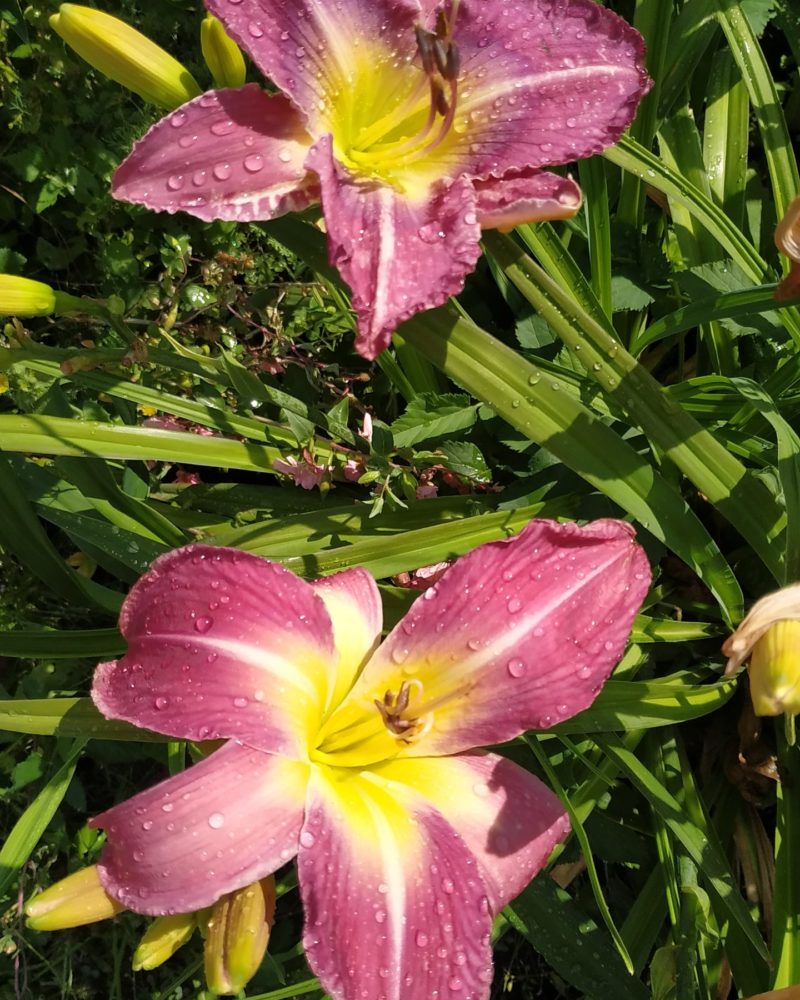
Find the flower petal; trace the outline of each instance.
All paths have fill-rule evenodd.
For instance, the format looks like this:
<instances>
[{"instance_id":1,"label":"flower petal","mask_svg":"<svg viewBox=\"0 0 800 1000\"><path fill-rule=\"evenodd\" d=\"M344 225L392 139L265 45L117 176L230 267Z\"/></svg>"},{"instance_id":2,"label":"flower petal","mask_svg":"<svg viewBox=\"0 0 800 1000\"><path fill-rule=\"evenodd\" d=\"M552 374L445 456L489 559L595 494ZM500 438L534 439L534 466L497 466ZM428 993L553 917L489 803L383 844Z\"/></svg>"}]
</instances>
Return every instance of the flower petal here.
<instances>
[{"instance_id":1,"label":"flower petal","mask_svg":"<svg viewBox=\"0 0 800 1000\"><path fill-rule=\"evenodd\" d=\"M536 777L512 762L495 754L474 752L450 757L399 759L385 763L374 769L380 777L409 786L438 810L463 839L479 864L492 909L495 914L522 890L543 867L555 845L569 835L569 820L558 798Z\"/></svg>"},{"instance_id":2,"label":"flower petal","mask_svg":"<svg viewBox=\"0 0 800 1000\"><path fill-rule=\"evenodd\" d=\"M222 21L228 33L250 56L266 77L291 98L306 117L309 128L317 136L328 130L331 114L347 114L355 80L364 73L377 76L390 70L396 62L413 53L415 49L413 26L419 15L419 6L412 0L346 0L331 4L314 0L206 0L206 7ZM375 103L387 97L386 92L374 95Z\"/></svg>"},{"instance_id":3,"label":"flower petal","mask_svg":"<svg viewBox=\"0 0 800 1000\"><path fill-rule=\"evenodd\" d=\"M436 756L505 741L530 728L546 728L588 707L622 655L634 617L651 581L648 563L628 523L605 519L583 526L543 520L532 521L516 539L483 545L457 561L432 588L422 595L369 661L343 706L326 722L324 749L337 745L332 735L364 718L374 720L375 704L388 690L397 694L403 682L410 686L411 701L404 718L420 718L423 734L400 752L416 756Z\"/></svg>"},{"instance_id":4,"label":"flower petal","mask_svg":"<svg viewBox=\"0 0 800 1000\"><path fill-rule=\"evenodd\" d=\"M243 221L268 220L291 211L301 210L319 198L316 185L303 166L311 141L295 109L283 95L269 96L254 83L239 89L209 91L160 120L139 140L114 175L112 190L115 198L144 205L154 210L172 212L182 210L206 221L217 219Z\"/></svg>"},{"instance_id":5,"label":"flower petal","mask_svg":"<svg viewBox=\"0 0 800 1000\"><path fill-rule=\"evenodd\" d=\"M125 658L98 666L91 695L102 714L181 739L203 740L235 737L263 750L304 758L333 686L336 656L330 618L311 586L277 564L237 550L198 545L175 550L160 557L133 587L123 606L119 626L129 645Z\"/></svg>"},{"instance_id":6,"label":"flower petal","mask_svg":"<svg viewBox=\"0 0 800 1000\"><path fill-rule=\"evenodd\" d=\"M468 1000L488 999L492 971L489 943L490 917L486 891L474 860L462 839L438 813L408 787L342 769L317 768L309 788L309 803L300 841L298 868L306 920L304 942L307 958L332 1000L359 1000L364 997L394 1000L429 1000L433 997L458 996Z\"/></svg>"},{"instance_id":7,"label":"flower petal","mask_svg":"<svg viewBox=\"0 0 800 1000\"><path fill-rule=\"evenodd\" d=\"M309 765L264 753L231 741L201 762L93 818L88 825L106 830L108 839L97 867L107 893L135 912L156 915L188 912L210 905L223 895L272 873L295 855L302 822Z\"/></svg>"},{"instance_id":8,"label":"flower petal","mask_svg":"<svg viewBox=\"0 0 800 1000\"><path fill-rule=\"evenodd\" d=\"M470 175L503 174L508 169L565 163L597 152L616 142L635 114L638 103L651 84L644 65L644 44L640 35L615 14L588 0L461 0L453 34L461 56L460 97L455 125L460 134L457 143L443 144L440 156L452 162L460 158Z\"/></svg>"},{"instance_id":9,"label":"flower petal","mask_svg":"<svg viewBox=\"0 0 800 1000\"><path fill-rule=\"evenodd\" d=\"M491 177L473 182L477 197L478 220L482 229L497 229L508 232L518 224L568 218L579 212L582 200L581 190L571 178L565 178L553 173L538 171L513 171L500 178Z\"/></svg>"},{"instance_id":10,"label":"flower petal","mask_svg":"<svg viewBox=\"0 0 800 1000\"><path fill-rule=\"evenodd\" d=\"M475 210L475 195L469 182L461 178L449 184L437 183L412 201L388 185L354 177L333 158L330 137L326 136L313 146L306 165L319 175L332 264L337 267L353 291L352 302L360 320L356 349L371 360L386 347L397 325L420 310L440 305L463 287L464 278L474 267L480 255L479 247L480 231Z\"/></svg>"},{"instance_id":11,"label":"flower petal","mask_svg":"<svg viewBox=\"0 0 800 1000\"><path fill-rule=\"evenodd\" d=\"M333 625L334 643L339 655L336 683L330 702L331 706L337 706L348 692L364 664L374 651L380 639L383 619L381 597L373 577L366 571L360 568L354 568L314 581L311 585L324 603Z\"/></svg>"}]
</instances>

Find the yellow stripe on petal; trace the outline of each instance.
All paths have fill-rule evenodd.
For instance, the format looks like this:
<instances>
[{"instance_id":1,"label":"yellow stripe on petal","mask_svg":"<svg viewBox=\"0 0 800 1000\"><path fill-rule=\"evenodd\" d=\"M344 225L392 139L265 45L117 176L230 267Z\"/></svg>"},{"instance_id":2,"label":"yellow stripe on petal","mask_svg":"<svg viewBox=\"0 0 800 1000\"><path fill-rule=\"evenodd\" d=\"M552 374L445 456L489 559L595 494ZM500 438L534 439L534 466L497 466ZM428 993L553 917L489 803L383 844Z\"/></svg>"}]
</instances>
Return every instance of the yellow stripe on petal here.
<instances>
[{"instance_id":1,"label":"yellow stripe on petal","mask_svg":"<svg viewBox=\"0 0 800 1000\"><path fill-rule=\"evenodd\" d=\"M173 109L199 95L202 89L183 65L149 39L119 19L96 9L74 4L62 4L58 13L49 18L52 28L75 52L101 73L142 97L146 101L167 109Z\"/></svg>"}]
</instances>

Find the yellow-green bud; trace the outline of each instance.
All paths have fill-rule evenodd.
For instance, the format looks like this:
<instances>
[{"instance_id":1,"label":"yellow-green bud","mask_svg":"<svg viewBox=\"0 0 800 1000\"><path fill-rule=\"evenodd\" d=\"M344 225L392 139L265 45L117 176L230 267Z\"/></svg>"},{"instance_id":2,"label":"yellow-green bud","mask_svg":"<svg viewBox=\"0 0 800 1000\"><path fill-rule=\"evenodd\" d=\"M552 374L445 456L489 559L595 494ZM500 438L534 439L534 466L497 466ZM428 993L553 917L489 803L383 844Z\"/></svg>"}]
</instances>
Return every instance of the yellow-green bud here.
<instances>
[{"instance_id":1,"label":"yellow-green bud","mask_svg":"<svg viewBox=\"0 0 800 1000\"><path fill-rule=\"evenodd\" d=\"M750 691L755 713L761 716L775 716L785 713L794 715L800 712L800 621L784 620L774 623L756 642L752 651L749 667Z\"/></svg>"},{"instance_id":2,"label":"yellow-green bud","mask_svg":"<svg viewBox=\"0 0 800 1000\"><path fill-rule=\"evenodd\" d=\"M242 990L258 969L266 951L275 911L275 884L272 876L225 895L215 903L208 918L204 953L206 982L210 990L219 995L235 994Z\"/></svg>"},{"instance_id":3,"label":"yellow-green bud","mask_svg":"<svg viewBox=\"0 0 800 1000\"><path fill-rule=\"evenodd\" d=\"M236 43L229 37L220 21L209 13L201 24L201 47L204 58L211 72L216 86L220 88L231 88L240 87L245 83L246 69L244 58Z\"/></svg>"},{"instance_id":4,"label":"yellow-green bud","mask_svg":"<svg viewBox=\"0 0 800 1000\"><path fill-rule=\"evenodd\" d=\"M27 903L25 910L28 926L35 930L48 931L65 929L85 925L109 918L126 908L108 895L100 882L96 866L89 866L56 883Z\"/></svg>"},{"instance_id":5,"label":"yellow-green bud","mask_svg":"<svg viewBox=\"0 0 800 1000\"><path fill-rule=\"evenodd\" d=\"M766 596L757 601L733 634L727 639L722 648L728 659L726 677L731 675L749 658L750 687L754 710L757 715L797 714L800 710L800 584L793 584Z\"/></svg>"},{"instance_id":6,"label":"yellow-green bud","mask_svg":"<svg viewBox=\"0 0 800 1000\"><path fill-rule=\"evenodd\" d=\"M137 94L146 101L170 110L201 94L200 87L185 67L153 42L121 20L103 12L85 6L67 3L60 6L58 13L51 16L50 25L75 52L101 73Z\"/></svg>"},{"instance_id":7,"label":"yellow-green bud","mask_svg":"<svg viewBox=\"0 0 800 1000\"><path fill-rule=\"evenodd\" d=\"M56 310L56 294L53 288L42 282L7 274L0 274L0 315L25 317L50 315Z\"/></svg>"},{"instance_id":8,"label":"yellow-green bud","mask_svg":"<svg viewBox=\"0 0 800 1000\"><path fill-rule=\"evenodd\" d=\"M134 971L149 970L156 968L165 962L190 939L197 925L196 913L192 912L187 914L178 914L158 917L149 926L142 938L134 954L132 962Z\"/></svg>"},{"instance_id":9,"label":"yellow-green bud","mask_svg":"<svg viewBox=\"0 0 800 1000\"><path fill-rule=\"evenodd\" d=\"M27 317L42 316L58 313L72 313L79 312L96 314L102 311L102 306L90 299L83 299L55 290L45 283L13 275L0 274L0 315L5 316Z\"/></svg>"}]
</instances>

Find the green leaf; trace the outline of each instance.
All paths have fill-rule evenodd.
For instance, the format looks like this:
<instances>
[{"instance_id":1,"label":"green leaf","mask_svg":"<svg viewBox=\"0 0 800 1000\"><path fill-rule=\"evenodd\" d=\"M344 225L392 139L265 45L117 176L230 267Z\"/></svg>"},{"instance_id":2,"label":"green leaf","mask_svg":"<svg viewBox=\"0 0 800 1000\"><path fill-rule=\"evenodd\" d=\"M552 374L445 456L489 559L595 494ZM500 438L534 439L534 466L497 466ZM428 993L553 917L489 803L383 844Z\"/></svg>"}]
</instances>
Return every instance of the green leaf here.
<instances>
[{"instance_id":1,"label":"green leaf","mask_svg":"<svg viewBox=\"0 0 800 1000\"><path fill-rule=\"evenodd\" d=\"M470 405L469 397L457 394L422 394L414 397L409 403L404 414L396 420L391 426L395 447L400 448L410 447L419 443L467 429L473 426L477 418L477 405Z\"/></svg>"},{"instance_id":2,"label":"green leaf","mask_svg":"<svg viewBox=\"0 0 800 1000\"><path fill-rule=\"evenodd\" d=\"M650 993L641 982L628 974L607 933L599 928L575 902L548 877L540 874L504 911L512 926L528 940L534 948L561 977L590 1000L649 1000Z\"/></svg>"},{"instance_id":3,"label":"green leaf","mask_svg":"<svg viewBox=\"0 0 800 1000\"><path fill-rule=\"evenodd\" d=\"M94 739L165 743L169 741L169 737L138 728L126 722L107 720L103 717L90 698L75 698L21 699L0 701L0 728L6 731L36 735L80 738L84 740Z\"/></svg>"},{"instance_id":4,"label":"green leaf","mask_svg":"<svg viewBox=\"0 0 800 1000\"><path fill-rule=\"evenodd\" d=\"M0 631L0 656L36 659L62 659L87 658L96 659L116 656L124 652L126 645L117 628L111 629L81 630L48 630L44 629L28 630Z\"/></svg>"},{"instance_id":5,"label":"green leaf","mask_svg":"<svg viewBox=\"0 0 800 1000\"><path fill-rule=\"evenodd\" d=\"M638 758L615 737L609 736L594 738L600 748L617 764L660 817L708 882L728 917L737 923L749 942L765 960L769 961L769 954L750 912L748 905L740 893L737 881L731 873L725 856L709 829L702 830L692 823L677 801Z\"/></svg>"},{"instance_id":6,"label":"green leaf","mask_svg":"<svg viewBox=\"0 0 800 1000\"><path fill-rule=\"evenodd\" d=\"M0 850L0 897L3 894L32 853L64 798L74 773L78 758L85 744L85 739L81 738L76 741L70 750L64 763L51 777L33 801L16 822Z\"/></svg>"}]
</instances>

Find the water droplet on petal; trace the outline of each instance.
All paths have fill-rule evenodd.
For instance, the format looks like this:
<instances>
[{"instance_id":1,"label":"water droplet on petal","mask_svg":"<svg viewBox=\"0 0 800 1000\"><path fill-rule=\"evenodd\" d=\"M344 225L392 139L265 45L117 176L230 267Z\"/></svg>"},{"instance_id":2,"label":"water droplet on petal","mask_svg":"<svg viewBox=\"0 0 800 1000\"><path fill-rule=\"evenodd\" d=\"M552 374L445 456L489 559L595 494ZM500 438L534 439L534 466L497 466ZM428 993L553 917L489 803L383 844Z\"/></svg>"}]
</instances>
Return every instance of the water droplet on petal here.
<instances>
[{"instance_id":1,"label":"water droplet on petal","mask_svg":"<svg viewBox=\"0 0 800 1000\"><path fill-rule=\"evenodd\" d=\"M510 676L516 678L522 677L525 674L527 667L524 661L519 658L511 658L507 664L507 669Z\"/></svg>"},{"instance_id":2,"label":"water droplet on petal","mask_svg":"<svg viewBox=\"0 0 800 1000\"><path fill-rule=\"evenodd\" d=\"M305 848L309 848L313 847L316 841L314 834L308 830L303 830L300 835L299 840L300 844Z\"/></svg>"},{"instance_id":3,"label":"water droplet on petal","mask_svg":"<svg viewBox=\"0 0 800 1000\"><path fill-rule=\"evenodd\" d=\"M425 947L428 945L429 941L428 935L422 931L417 931L415 938L415 942L417 946L421 947Z\"/></svg>"},{"instance_id":4,"label":"water droplet on petal","mask_svg":"<svg viewBox=\"0 0 800 1000\"><path fill-rule=\"evenodd\" d=\"M184 182L184 175L176 174L170 176L167 181L167 188L172 191L176 191L182 189Z\"/></svg>"},{"instance_id":5,"label":"water droplet on petal","mask_svg":"<svg viewBox=\"0 0 800 1000\"><path fill-rule=\"evenodd\" d=\"M281 162L286 163L291 162L292 158L292 154L289 149L283 148L278 153L278 158Z\"/></svg>"},{"instance_id":6,"label":"water droplet on petal","mask_svg":"<svg viewBox=\"0 0 800 1000\"><path fill-rule=\"evenodd\" d=\"M154 707L159 711L164 709L169 705L169 701L165 696L160 696L155 699L154 703Z\"/></svg>"},{"instance_id":7,"label":"water droplet on petal","mask_svg":"<svg viewBox=\"0 0 800 1000\"><path fill-rule=\"evenodd\" d=\"M213 829L220 829L224 825L225 819L224 815L218 812L214 812L208 818L208 825Z\"/></svg>"},{"instance_id":8,"label":"water droplet on petal","mask_svg":"<svg viewBox=\"0 0 800 1000\"><path fill-rule=\"evenodd\" d=\"M518 598L514 597L509 600L507 606L508 611L513 614L519 611L522 607L522 602Z\"/></svg>"},{"instance_id":9,"label":"water droplet on petal","mask_svg":"<svg viewBox=\"0 0 800 1000\"><path fill-rule=\"evenodd\" d=\"M213 619L208 616L201 616L196 619L194 625L195 630L203 634L207 633L211 628L213 624Z\"/></svg>"},{"instance_id":10,"label":"water droplet on petal","mask_svg":"<svg viewBox=\"0 0 800 1000\"><path fill-rule=\"evenodd\" d=\"M213 169L213 174L216 179L222 181L226 180L231 176L232 168L229 163L217 163Z\"/></svg>"},{"instance_id":11,"label":"water droplet on petal","mask_svg":"<svg viewBox=\"0 0 800 1000\"><path fill-rule=\"evenodd\" d=\"M246 170L251 173L256 173L262 170L264 165L264 158L259 154L250 154L243 160L243 165Z\"/></svg>"}]
</instances>

